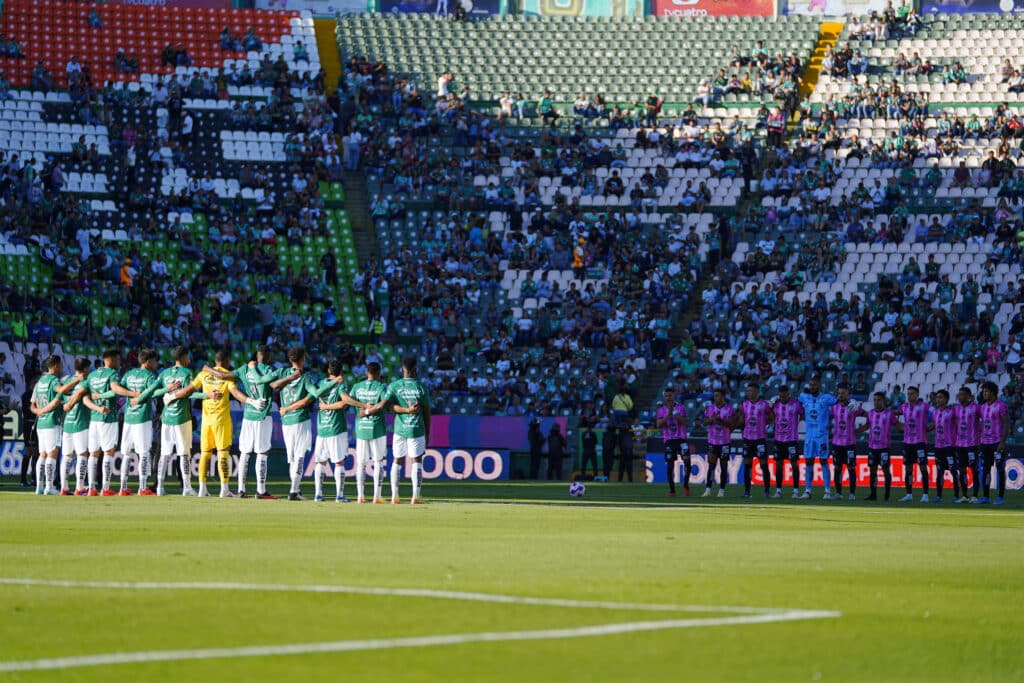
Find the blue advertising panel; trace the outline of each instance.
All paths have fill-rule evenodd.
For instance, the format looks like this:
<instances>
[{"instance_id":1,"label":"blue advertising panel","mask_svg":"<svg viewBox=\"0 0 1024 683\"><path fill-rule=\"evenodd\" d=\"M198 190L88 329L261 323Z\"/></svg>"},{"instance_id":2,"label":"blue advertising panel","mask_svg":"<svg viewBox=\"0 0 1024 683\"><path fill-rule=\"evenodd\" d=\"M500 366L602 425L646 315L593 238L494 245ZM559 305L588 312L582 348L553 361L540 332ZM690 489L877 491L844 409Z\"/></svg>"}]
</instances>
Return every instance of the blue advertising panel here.
<instances>
[{"instance_id":1,"label":"blue advertising panel","mask_svg":"<svg viewBox=\"0 0 1024 683\"><path fill-rule=\"evenodd\" d=\"M500 0L379 0L379 10L383 13L411 13L449 15L454 13L457 7L461 6L466 12L468 16L486 16L499 14L500 8Z\"/></svg>"},{"instance_id":2,"label":"blue advertising panel","mask_svg":"<svg viewBox=\"0 0 1024 683\"><path fill-rule=\"evenodd\" d=\"M943 2L931 2L923 0L920 4L922 14L931 13L965 14L972 13L995 13L1024 12L1024 0L950 0Z\"/></svg>"}]
</instances>

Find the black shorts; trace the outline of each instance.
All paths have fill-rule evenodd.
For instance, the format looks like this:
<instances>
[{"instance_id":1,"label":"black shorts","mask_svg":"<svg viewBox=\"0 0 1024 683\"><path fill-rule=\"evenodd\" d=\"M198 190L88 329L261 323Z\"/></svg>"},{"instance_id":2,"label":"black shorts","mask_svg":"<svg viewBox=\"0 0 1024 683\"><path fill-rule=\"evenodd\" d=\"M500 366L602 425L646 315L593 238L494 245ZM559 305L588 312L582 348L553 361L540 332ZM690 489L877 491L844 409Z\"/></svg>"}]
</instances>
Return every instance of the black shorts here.
<instances>
[{"instance_id":1,"label":"black shorts","mask_svg":"<svg viewBox=\"0 0 1024 683\"><path fill-rule=\"evenodd\" d=\"M927 449L925 444L904 444L903 451L903 455L904 465L914 465L920 462L927 463Z\"/></svg>"},{"instance_id":2,"label":"black shorts","mask_svg":"<svg viewBox=\"0 0 1024 683\"><path fill-rule=\"evenodd\" d=\"M935 456L936 464L939 469L951 470L957 467L957 459L954 448L950 447L945 447L935 449Z\"/></svg>"},{"instance_id":3,"label":"black shorts","mask_svg":"<svg viewBox=\"0 0 1024 683\"><path fill-rule=\"evenodd\" d=\"M869 449L869 467L873 470L879 466L888 469L890 465L890 451L887 449Z\"/></svg>"},{"instance_id":4,"label":"black shorts","mask_svg":"<svg viewBox=\"0 0 1024 683\"><path fill-rule=\"evenodd\" d=\"M767 456L767 451L766 440L762 439L744 439L744 457L747 459L762 458Z\"/></svg>"},{"instance_id":5,"label":"black shorts","mask_svg":"<svg viewBox=\"0 0 1024 683\"><path fill-rule=\"evenodd\" d=\"M776 460L782 460L793 459L797 457L797 442L783 442L775 441L775 456Z\"/></svg>"},{"instance_id":6,"label":"black shorts","mask_svg":"<svg viewBox=\"0 0 1024 683\"><path fill-rule=\"evenodd\" d=\"M835 464L846 464L850 462L851 457L855 457L855 451L853 446L845 446L834 444L832 444L831 447Z\"/></svg>"},{"instance_id":7,"label":"black shorts","mask_svg":"<svg viewBox=\"0 0 1024 683\"><path fill-rule=\"evenodd\" d=\"M666 463L670 463L682 457L689 457L689 450L688 445L684 440L676 439L664 441L664 455Z\"/></svg>"},{"instance_id":8,"label":"black shorts","mask_svg":"<svg viewBox=\"0 0 1024 683\"><path fill-rule=\"evenodd\" d=\"M708 444L708 452L709 456L721 460L727 446L722 444Z\"/></svg>"},{"instance_id":9,"label":"black shorts","mask_svg":"<svg viewBox=\"0 0 1024 683\"><path fill-rule=\"evenodd\" d=\"M977 447L956 447L957 456L961 465L966 464L970 466L974 465L977 453Z\"/></svg>"}]
</instances>

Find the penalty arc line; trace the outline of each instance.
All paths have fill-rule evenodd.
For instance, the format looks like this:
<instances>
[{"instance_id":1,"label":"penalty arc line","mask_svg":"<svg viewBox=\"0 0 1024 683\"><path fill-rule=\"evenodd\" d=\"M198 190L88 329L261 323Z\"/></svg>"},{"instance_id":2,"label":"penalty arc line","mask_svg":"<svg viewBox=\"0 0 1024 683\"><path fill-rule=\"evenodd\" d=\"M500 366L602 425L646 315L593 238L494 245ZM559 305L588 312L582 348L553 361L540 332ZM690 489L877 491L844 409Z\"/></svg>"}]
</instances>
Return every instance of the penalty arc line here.
<instances>
[{"instance_id":1,"label":"penalty arc line","mask_svg":"<svg viewBox=\"0 0 1024 683\"><path fill-rule=\"evenodd\" d=\"M279 592L406 597L535 606L561 607L575 609L664 612L718 612L756 615L793 613L790 609L735 606L684 605L593 601L428 589L336 585L332 584L314 585L264 584L229 582L156 582L88 581L10 577L0 577L0 585L37 586L43 587L148 590L193 590Z\"/></svg>"},{"instance_id":2,"label":"penalty arc line","mask_svg":"<svg viewBox=\"0 0 1024 683\"><path fill-rule=\"evenodd\" d=\"M54 670L121 664L139 664L159 662L279 656L441 646L488 642L492 643L591 637L664 630L734 625L743 625L839 617L839 612L791 610L777 613L711 618L701 618L613 623L572 628L523 631L469 633L385 639L375 639L219 648L113 653L18 661L0 662L0 673L25 671Z\"/></svg>"}]
</instances>

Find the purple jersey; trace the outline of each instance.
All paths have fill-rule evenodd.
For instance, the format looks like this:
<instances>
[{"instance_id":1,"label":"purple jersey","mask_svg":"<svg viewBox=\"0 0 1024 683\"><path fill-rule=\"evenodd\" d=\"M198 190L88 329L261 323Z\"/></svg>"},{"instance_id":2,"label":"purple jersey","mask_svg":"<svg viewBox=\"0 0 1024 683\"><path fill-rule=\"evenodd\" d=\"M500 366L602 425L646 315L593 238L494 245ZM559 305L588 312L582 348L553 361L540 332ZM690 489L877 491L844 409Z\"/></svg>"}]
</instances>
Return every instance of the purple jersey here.
<instances>
[{"instance_id":1,"label":"purple jersey","mask_svg":"<svg viewBox=\"0 0 1024 683\"><path fill-rule=\"evenodd\" d=\"M934 444L936 449L949 448L955 445L957 433L956 424L956 409L950 405L944 408L936 408L932 413L932 421L935 431Z\"/></svg>"},{"instance_id":2,"label":"purple jersey","mask_svg":"<svg viewBox=\"0 0 1024 683\"><path fill-rule=\"evenodd\" d=\"M903 421L903 444L926 444L926 434L930 407L926 401L918 400L915 404L905 403L899 407L898 411Z\"/></svg>"},{"instance_id":3,"label":"purple jersey","mask_svg":"<svg viewBox=\"0 0 1024 683\"><path fill-rule=\"evenodd\" d=\"M830 408L833 431L832 444L839 446L852 446L856 444L856 437L855 428L857 418L865 414L864 410L856 403L851 402L846 404L836 403Z\"/></svg>"},{"instance_id":4,"label":"purple jersey","mask_svg":"<svg viewBox=\"0 0 1024 683\"><path fill-rule=\"evenodd\" d=\"M986 445L993 445L1001 443L1005 437L1003 426L1003 417L1007 415L1007 409L1005 404L1001 400L997 400L990 403L984 403L980 405L981 423L981 430L980 443Z\"/></svg>"},{"instance_id":5,"label":"purple jersey","mask_svg":"<svg viewBox=\"0 0 1024 683\"><path fill-rule=\"evenodd\" d=\"M760 399L756 401L745 400L742 405L744 417L744 424L742 432L743 438L749 440L762 440L766 438L766 431L768 418L771 408L767 401Z\"/></svg>"},{"instance_id":6,"label":"purple jersey","mask_svg":"<svg viewBox=\"0 0 1024 683\"><path fill-rule=\"evenodd\" d=\"M720 408L712 403L705 408L705 420L708 430L708 443L712 445L728 445L731 440L731 435L732 429L730 424L735 412L733 408L730 404L723 404ZM727 424L716 424L712 421L717 417Z\"/></svg>"},{"instance_id":7,"label":"purple jersey","mask_svg":"<svg viewBox=\"0 0 1024 683\"><path fill-rule=\"evenodd\" d=\"M659 420L667 418L662 430L662 437L664 441L675 440L684 440L687 438L686 433L686 412L684 404L675 403L670 411L667 406L661 406L656 413L656 418Z\"/></svg>"},{"instance_id":8,"label":"purple jersey","mask_svg":"<svg viewBox=\"0 0 1024 683\"><path fill-rule=\"evenodd\" d=\"M890 448L893 419L894 415L893 412L887 409L881 410L872 410L867 412L868 426L868 448L874 450L885 450Z\"/></svg>"},{"instance_id":9,"label":"purple jersey","mask_svg":"<svg viewBox=\"0 0 1024 683\"><path fill-rule=\"evenodd\" d=\"M799 422L804 408L801 403L793 398L786 402L777 401L772 408L775 416L774 425L774 438L776 442L790 443L798 441Z\"/></svg>"},{"instance_id":10,"label":"purple jersey","mask_svg":"<svg viewBox=\"0 0 1024 683\"><path fill-rule=\"evenodd\" d=\"M965 406L958 404L954 409L955 413L957 430L956 434L955 445L960 448L976 448L979 443L980 421L980 406L974 402Z\"/></svg>"}]
</instances>

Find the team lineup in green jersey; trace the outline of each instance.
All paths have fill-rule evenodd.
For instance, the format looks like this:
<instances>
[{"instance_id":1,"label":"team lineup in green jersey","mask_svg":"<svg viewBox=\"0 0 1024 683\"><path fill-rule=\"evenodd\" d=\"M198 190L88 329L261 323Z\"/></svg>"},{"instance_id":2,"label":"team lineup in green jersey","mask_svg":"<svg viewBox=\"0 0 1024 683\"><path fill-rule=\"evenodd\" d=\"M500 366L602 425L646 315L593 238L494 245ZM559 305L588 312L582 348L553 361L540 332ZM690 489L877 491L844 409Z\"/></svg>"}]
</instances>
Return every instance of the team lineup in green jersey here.
<instances>
[{"instance_id":1,"label":"team lineup in green jersey","mask_svg":"<svg viewBox=\"0 0 1024 683\"><path fill-rule=\"evenodd\" d=\"M352 409L357 502L382 503L387 450L387 412L395 414L391 482L391 503L400 503L399 486L402 473L407 471L412 487L411 503L422 503L422 461L430 435L431 405L428 388L417 378L416 358L404 359L401 378L385 384L379 363L368 363L365 374L349 383L338 360L327 363L326 377L317 383L305 368L305 350L298 346L288 349L286 366L274 367L269 347L261 345L246 365L233 369L220 352L215 366L191 370L187 348L173 349L174 365L159 370L157 351L145 348L138 353L138 365L122 373L120 350L105 351L101 366L93 368L87 359L76 359L74 373L65 375L62 360L55 356L44 361L46 371L33 388L30 410L36 415L40 449L36 492L41 495L110 496L136 495L127 484L133 465L138 477L137 496L167 496L166 479L177 469L183 496L209 497L206 482L209 455L216 445L222 497L247 497L248 457L256 455L257 499L274 499L267 491L267 458L270 452L275 397L292 478L289 500L304 500L299 487L308 456L314 456L315 501L325 501L323 478L332 473L335 479L335 502L351 502L345 494L345 459L350 453L348 412ZM222 409L231 398L243 404L237 487L233 492L221 457L231 447L234 435L230 414ZM191 486L193 427L192 400L204 400L198 494ZM120 489L110 488L120 450ZM364 494L364 478L369 471L373 478L373 496ZM156 489L148 484L156 464ZM159 460L154 463L154 447L159 448ZM311 426L316 419L315 443Z\"/></svg>"}]
</instances>

